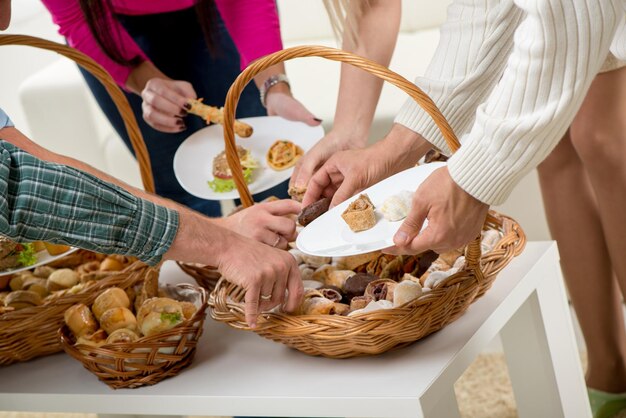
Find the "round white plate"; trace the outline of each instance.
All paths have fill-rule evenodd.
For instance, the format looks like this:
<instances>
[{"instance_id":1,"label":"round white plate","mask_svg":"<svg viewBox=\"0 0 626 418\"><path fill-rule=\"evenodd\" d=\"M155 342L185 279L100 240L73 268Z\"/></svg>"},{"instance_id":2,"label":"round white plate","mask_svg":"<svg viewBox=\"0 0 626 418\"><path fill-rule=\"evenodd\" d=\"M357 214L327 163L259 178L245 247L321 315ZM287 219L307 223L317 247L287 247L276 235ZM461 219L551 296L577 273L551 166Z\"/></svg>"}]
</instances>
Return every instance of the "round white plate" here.
<instances>
[{"instance_id":1,"label":"round white plate","mask_svg":"<svg viewBox=\"0 0 626 418\"><path fill-rule=\"evenodd\" d=\"M258 193L271 188L289 179L293 171L293 167L282 171L276 171L268 167L266 161L266 153L270 146L277 140L282 139L291 141L299 146L306 152L319 140L324 136L324 129L320 126L312 127L300 122L289 121L277 116L269 116L239 119L253 126L254 131L251 137L243 139L236 136L236 143L241 145L248 149L259 163L259 168L255 169L252 176L252 181L248 186L252 194ZM197 197L209 200L225 200L239 198L238 190L222 193L214 192L206 182L213 180L212 169L213 158L224 150L223 126L219 125L211 125L194 133L181 144L174 157L174 170L177 180L186 191Z\"/></svg>"},{"instance_id":2,"label":"round white plate","mask_svg":"<svg viewBox=\"0 0 626 418\"><path fill-rule=\"evenodd\" d=\"M16 268L12 269L4 270L0 272L0 277L7 275L16 273L22 271L29 270L39 266L47 264L58 259L66 256L78 250L79 249L75 247L71 247L69 250L61 254L53 256L46 251L45 250L37 252L36 255L38 261L33 265Z\"/></svg>"},{"instance_id":3,"label":"round white plate","mask_svg":"<svg viewBox=\"0 0 626 418\"><path fill-rule=\"evenodd\" d=\"M300 231L296 241L297 248L307 254L327 257L356 255L379 250L393 246L393 237L404 220L390 222L385 219L379 209L387 198L405 190L414 192L423 181L435 170L446 165L445 163L437 162L410 168L386 179L376 184L341 203L316 219ZM351 202L355 200L361 193L366 193L374 205L377 222L374 227L368 230L359 232L352 232L341 216L343 212Z\"/></svg>"}]
</instances>

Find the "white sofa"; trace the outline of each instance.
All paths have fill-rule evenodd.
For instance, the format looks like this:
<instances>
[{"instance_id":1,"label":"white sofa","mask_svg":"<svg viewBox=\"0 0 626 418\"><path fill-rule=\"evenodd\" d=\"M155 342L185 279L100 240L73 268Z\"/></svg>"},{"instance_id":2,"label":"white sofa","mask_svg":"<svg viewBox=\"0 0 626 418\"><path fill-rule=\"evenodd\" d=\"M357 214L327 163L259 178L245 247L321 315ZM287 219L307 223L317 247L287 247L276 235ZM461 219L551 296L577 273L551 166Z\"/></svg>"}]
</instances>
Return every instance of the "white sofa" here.
<instances>
[{"instance_id":1,"label":"white sofa","mask_svg":"<svg viewBox=\"0 0 626 418\"><path fill-rule=\"evenodd\" d=\"M20 96L31 135L41 144L55 151L81 159L136 186L141 186L136 163L97 107L75 66L64 59L45 67L22 83L20 87ZM400 36L389 68L410 79L423 73L438 42L438 27L444 20L448 1L404 0ZM306 104L315 115L324 120L324 128L329 129L332 125L339 79L339 63L317 58L306 58L289 61L286 65L295 96ZM337 46L321 1L301 0L278 0L284 43L286 47L298 45L316 45ZM499 209L519 220L531 239L548 239L548 234L535 173L524 179L508 202ZM394 86L384 85L371 133L371 139L380 138L389 128L397 111L407 97Z\"/></svg>"}]
</instances>

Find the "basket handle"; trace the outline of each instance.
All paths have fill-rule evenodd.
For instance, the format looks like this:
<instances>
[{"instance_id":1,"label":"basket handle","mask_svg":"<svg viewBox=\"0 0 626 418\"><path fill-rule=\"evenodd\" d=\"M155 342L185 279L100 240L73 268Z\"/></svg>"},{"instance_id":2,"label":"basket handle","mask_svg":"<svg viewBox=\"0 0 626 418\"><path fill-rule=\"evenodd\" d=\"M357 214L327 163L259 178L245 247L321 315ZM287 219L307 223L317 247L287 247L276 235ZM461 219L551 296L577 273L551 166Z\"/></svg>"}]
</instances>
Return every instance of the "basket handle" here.
<instances>
[{"instance_id":1,"label":"basket handle","mask_svg":"<svg viewBox=\"0 0 626 418\"><path fill-rule=\"evenodd\" d=\"M36 37L23 35L0 35L0 45L17 45L28 46L55 52L75 62L99 80L106 89L117 108L123 120L138 162L142 181L144 188L147 192L154 193L155 189L151 165L147 149L135 117L124 94L106 70L92 59L81 52L68 46Z\"/></svg>"},{"instance_id":2,"label":"basket handle","mask_svg":"<svg viewBox=\"0 0 626 418\"><path fill-rule=\"evenodd\" d=\"M460 143L446 119L429 96L413 83L382 65L370 60L348 52L333 48L320 46L299 46L282 50L266 56L257 60L248 66L237 78L229 89L223 110L224 122L224 137L227 160L233 174L233 177L244 207L253 206L252 196L244 179L243 173L236 148L234 132L235 111L241 94L246 85L260 72L276 64L293 58L308 57L319 57L350 64L391 83L405 92L416 101L421 108L429 114L442 133L449 148L454 152L460 147ZM482 281L483 275L479 267L481 253L480 236L468 244L466 251L466 262L475 272L477 280Z\"/></svg>"}]
</instances>

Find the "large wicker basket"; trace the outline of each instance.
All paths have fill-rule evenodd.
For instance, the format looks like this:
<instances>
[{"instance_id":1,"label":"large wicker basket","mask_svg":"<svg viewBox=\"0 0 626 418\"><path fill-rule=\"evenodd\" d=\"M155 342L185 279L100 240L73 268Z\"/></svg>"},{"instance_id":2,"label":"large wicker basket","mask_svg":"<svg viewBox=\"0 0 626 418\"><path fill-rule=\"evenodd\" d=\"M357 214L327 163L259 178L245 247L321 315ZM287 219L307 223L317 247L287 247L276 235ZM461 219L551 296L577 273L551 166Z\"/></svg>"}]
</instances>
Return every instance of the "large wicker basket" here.
<instances>
[{"instance_id":1,"label":"large wicker basket","mask_svg":"<svg viewBox=\"0 0 626 418\"><path fill-rule=\"evenodd\" d=\"M460 316L476 298L484 294L490 287L497 274L513 257L521 252L525 243L525 237L519 225L512 219L491 211L484 224L484 229L494 229L500 231L502 238L493 250L481 258L480 236L466 246L464 267L457 273L447 278L428 293L402 307L358 314L352 317L329 315L304 315L298 316L276 313L263 314L254 331L262 336L282 343L309 354L338 358L377 354L409 344L440 329ZM452 152L459 148L459 143L448 123L429 97L411 82L379 64L343 51L325 47L304 46L291 48L267 56L250 65L236 80L229 90L224 109L224 134L228 161L244 206L252 205L253 201L244 179L235 146L233 126L234 114L239 97L243 89L256 74L273 65L289 59L301 57L320 57L354 65L401 88L419 104L433 119L442 132ZM244 291L240 288L222 279L217 284L209 302L212 318L240 329L249 329L246 323L243 307Z\"/></svg>"},{"instance_id":2,"label":"large wicker basket","mask_svg":"<svg viewBox=\"0 0 626 418\"><path fill-rule=\"evenodd\" d=\"M125 288L146 279L149 275L158 274L158 270L140 262L137 262L123 271L99 274L99 280L93 285L75 294L68 294L47 300L43 305L0 315L0 365L6 365L20 361L26 361L37 357L62 351L57 333L63 322L64 310L77 303L91 304L100 291L113 286ZM0 35L0 45L14 45L27 46L55 52L75 62L96 77L106 89L121 115L132 144L139 166L142 182L146 191L153 193L155 189L149 155L134 115L124 94L105 70L93 60L80 52L67 46L35 37L20 35ZM167 374L171 375L190 363L191 355L187 360L181 361L179 366L170 368ZM148 379L155 382L154 374Z\"/></svg>"}]
</instances>

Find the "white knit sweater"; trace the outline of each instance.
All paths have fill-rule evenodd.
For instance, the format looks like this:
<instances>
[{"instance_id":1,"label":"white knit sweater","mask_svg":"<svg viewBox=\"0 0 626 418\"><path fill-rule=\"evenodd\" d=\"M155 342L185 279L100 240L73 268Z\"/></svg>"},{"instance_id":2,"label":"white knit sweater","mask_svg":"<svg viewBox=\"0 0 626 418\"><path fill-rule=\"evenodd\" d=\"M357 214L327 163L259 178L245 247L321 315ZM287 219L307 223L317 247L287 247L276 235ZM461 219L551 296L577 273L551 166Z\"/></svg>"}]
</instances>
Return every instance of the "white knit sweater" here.
<instances>
[{"instance_id":1,"label":"white knit sweater","mask_svg":"<svg viewBox=\"0 0 626 418\"><path fill-rule=\"evenodd\" d=\"M448 10L448 19L441 29L441 38L434 57L424 77L417 78L416 84L432 98L461 139L462 147L449 159L448 167L453 180L471 195L488 204L500 204L506 199L517 182L544 159L558 142L572 121L594 77L610 51L619 59L626 60L626 0L455 0ZM421 134L446 154L450 151L433 120L410 99L396 118L397 122Z\"/></svg>"}]
</instances>

